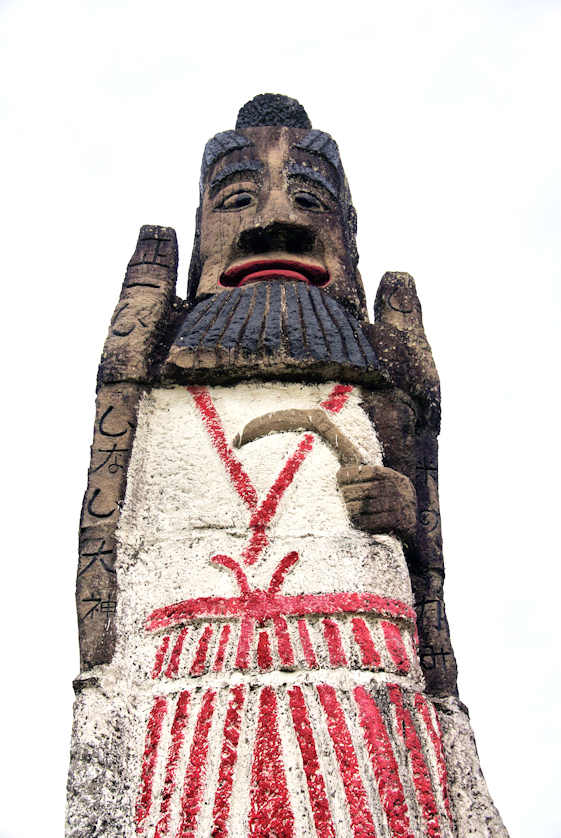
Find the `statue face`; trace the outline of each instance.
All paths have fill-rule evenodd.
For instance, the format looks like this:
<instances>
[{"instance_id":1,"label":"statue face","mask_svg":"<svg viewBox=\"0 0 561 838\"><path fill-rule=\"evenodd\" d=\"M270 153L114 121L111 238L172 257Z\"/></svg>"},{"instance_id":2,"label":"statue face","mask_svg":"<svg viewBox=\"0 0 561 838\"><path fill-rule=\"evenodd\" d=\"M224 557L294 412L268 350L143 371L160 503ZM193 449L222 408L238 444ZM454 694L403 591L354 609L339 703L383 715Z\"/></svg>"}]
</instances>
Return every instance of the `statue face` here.
<instances>
[{"instance_id":1,"label":"statue face","mask_svg":"<svg viewBox=\"0 0 561 838\"><path fill-rule=\"evenodd\" d=\"M296 147L309 133L305 128L261 127L245 128L243 134L251 143L221 157L208 172L202 200L200 228L200 252L201 274L196 297L267 280L297 280L316 286L360 311L361 299L345 233L343 210L339 197L341 191L340 174L325 156Z\"/></svg>"}]
</instances>

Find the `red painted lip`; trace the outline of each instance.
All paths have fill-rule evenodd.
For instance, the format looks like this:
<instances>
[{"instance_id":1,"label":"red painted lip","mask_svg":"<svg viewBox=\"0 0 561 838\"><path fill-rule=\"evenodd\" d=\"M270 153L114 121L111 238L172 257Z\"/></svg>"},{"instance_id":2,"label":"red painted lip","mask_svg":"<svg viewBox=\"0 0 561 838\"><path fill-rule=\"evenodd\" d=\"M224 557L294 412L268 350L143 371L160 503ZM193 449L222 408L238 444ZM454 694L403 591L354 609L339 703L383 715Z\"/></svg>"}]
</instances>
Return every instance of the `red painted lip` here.
<instances>
[{"instance_id":1,"label":"red painted lip","mask_svg":"<svg viewBox=\"0 0 561 838\"><path fill-rule=\"evenodd\" d=\"M318 287L327 285L329 281L329 273L325 268L309 263L292 260L254 260L236 265L224 272L220 278L220 284L224 287L239 287L246 284L271 279L299 280Z\"/></svg>"}]
</instances>

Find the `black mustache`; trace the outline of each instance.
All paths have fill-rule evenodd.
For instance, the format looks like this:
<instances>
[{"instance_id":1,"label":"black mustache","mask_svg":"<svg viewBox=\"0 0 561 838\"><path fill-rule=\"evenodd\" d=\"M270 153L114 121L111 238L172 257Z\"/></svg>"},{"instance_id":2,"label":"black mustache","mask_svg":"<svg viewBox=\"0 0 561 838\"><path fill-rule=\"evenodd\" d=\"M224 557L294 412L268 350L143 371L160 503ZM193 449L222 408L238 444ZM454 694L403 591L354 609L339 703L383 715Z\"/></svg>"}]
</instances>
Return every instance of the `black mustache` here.
<instances>
[{"instance_id":1,"label":"black mustache","mask_svg":"<svg viewBox=\"0 0 561 838\"><path fill-rule=\"evenodd\" d=\"M303 226L278 222L275 222L265 227L257 227L243 231L239 236L237 244L238 250L243 254L253 255L278 251L294 254L304 254L312 251L314 246L316 237L314 232Z\"/></svg>"}]
</instances>

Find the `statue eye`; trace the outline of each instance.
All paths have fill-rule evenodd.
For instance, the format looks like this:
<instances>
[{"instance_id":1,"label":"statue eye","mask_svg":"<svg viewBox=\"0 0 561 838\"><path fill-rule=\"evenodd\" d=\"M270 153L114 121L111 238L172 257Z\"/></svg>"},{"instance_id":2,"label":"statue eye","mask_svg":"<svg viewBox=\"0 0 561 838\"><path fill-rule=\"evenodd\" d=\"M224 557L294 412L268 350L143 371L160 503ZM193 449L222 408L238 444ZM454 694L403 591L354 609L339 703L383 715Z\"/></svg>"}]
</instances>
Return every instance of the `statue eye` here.
<instances>
[{"instance_id":1,"label":"statue eye","mask_svg":"<svg viewBox=\"0 0 561 838\"><path fill-rule=\"evenodd\" d=\"M241 190L229 195L220 202L215 208L219 210L240 210L249 206L253 203L254 197L252 193L244 190Z\"/></svg>"},{"instance_id":2,"label":"statue eye","mask_svg":"<svg viewBox=\"0 0 561 838\"><path fill-rule=\"evenodd\" d=\"M325 208L322 202L313 194L309 192L299 191L293 194L294 201L298 207L308 211L325 211Z\"/></svg>"}]
</instances>

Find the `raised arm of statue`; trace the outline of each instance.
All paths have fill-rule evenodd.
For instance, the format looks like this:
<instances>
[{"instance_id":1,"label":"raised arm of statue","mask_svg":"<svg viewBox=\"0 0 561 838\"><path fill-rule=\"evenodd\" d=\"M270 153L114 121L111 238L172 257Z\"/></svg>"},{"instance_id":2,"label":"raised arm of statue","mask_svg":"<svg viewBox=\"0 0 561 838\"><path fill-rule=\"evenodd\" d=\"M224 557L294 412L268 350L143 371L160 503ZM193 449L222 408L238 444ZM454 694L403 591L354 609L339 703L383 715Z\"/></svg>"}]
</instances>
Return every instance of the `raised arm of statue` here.
<instances>
[{"instance_id":1,"label":"raised arm of statue","mask_svg":"<svg viewBox=\"0 0 561 838\"><path fill-rule=\"evenodd\" d=\"M421 306L413 278L407 273L387 272L382 279L375 299L375 323L364 328L393 386L390 390L371 391L367 395L368 411L379 432L383 447L385 465L407 476L414 485L417 503L415 536L406 541L406 552L417 612L421 663L429 691L435 695L457 695L457 669L450 638L443 597L444 568L438 492L438 435L440 428L440 384L431 349L424 331Z\"/></svg>"},{"instance_id":2,"label":"raised arm of statue","mask_svg":"<svg viewBox=\"0 0 561 838\"><path fill-rule=\"evenodd\" d=\"M128 464L135 432L138 403L144 388L150 383L176 309L175 290L177 271L177 245L175 231L167 227L147 225L141 228L136 249L128 265L119 300L111 320L99 367L95 422L88 482L81 513L79 539L79 562L76 594L82 671L111 660L114 646L114 618L116 607L115 534L125 493Z\"/></svg>"}]
</instances>

